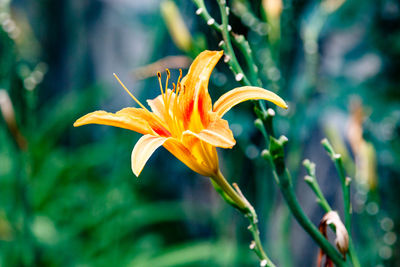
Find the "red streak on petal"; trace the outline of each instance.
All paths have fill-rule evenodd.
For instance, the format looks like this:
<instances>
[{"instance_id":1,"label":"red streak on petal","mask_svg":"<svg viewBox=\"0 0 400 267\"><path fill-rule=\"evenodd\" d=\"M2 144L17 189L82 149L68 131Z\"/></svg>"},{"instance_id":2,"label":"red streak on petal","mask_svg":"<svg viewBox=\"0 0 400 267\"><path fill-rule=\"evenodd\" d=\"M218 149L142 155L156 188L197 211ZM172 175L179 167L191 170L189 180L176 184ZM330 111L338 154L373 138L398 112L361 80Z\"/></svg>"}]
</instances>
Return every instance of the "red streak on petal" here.
<instances>
[{"instance_id":1,"label":"red streak on petal","mask_svg":"<svg viewBox=\"0 0 400 267\"><path fill-rule=\"evenodd\" d=\"M209 118L208 114L209 110L205 110L207 109L205 101L204 94L200 94L202 95L199 95L198 104L198 109L200 116L201 121L204 127L206 127L207 126L209 122Z\"/></svg>"},{"instance_id":2,"label":"red streak on petal","mask_svg":"<svg viewBox=\"0 0 400 267\"><path fill-rule=\"evenodd\" d=\"M191 98L189 103L188 103L184 106L183 115L184 127L187 128L190 122L190 121L194 106L194 100L192 99Z\"/></svg>"},{"instance_id":3,"label":"red streak on petal","mask_svg":"<svg viewBox=\"0 0 400 267\"><path fill-rule=\"evenodd\" d=\"M159 135L165 137L170 137L171 135L171 133L165 128L160 125L152 125L152 129Z\"/></svg>"}]
</instances>

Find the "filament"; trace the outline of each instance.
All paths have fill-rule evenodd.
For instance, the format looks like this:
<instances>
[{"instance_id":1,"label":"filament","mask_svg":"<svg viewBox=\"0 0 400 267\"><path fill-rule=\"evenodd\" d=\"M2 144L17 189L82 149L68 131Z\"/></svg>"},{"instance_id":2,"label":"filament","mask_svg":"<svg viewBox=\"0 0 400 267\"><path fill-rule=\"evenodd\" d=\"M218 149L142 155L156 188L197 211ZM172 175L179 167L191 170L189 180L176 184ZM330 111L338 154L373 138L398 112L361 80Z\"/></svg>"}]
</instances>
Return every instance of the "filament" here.
<instances>
[{"instance_id":1,"label":"filament","mask_svg":"<svg viewBox=\"0 0 400 267\"><path fill-rule=\"evenodd\" d=\"M144 109L148 111L148 109L142 104L140 102L127 88L122 82L119 78L114 72L113 74L114 76L120 84L124 89L138 105Z\"/></svg>"}]
</instances>

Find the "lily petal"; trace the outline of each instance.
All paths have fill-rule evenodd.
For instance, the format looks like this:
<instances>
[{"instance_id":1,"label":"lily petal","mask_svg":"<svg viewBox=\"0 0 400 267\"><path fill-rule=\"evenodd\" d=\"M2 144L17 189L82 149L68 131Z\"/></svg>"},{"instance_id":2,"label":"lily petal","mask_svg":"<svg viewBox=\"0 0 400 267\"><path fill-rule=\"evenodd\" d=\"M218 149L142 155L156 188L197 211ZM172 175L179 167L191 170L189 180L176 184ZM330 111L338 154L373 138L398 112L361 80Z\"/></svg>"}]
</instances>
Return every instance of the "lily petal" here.
<instances>
[{"instance_id":1,"label":"lily petal","mask_svg":"<svg viewBox=\"0 0 400 267\"><path fill-rule=\"evenodd\" d=\"M171 135L168 129L167 125L161 118L154 114L148 111L143 109L131 108L125 108L120 111L116 113L122 115L124 114L130 116L138 116L145 121L146 121L151 128L154 132L150 132L152 133L156 133L159 135L167 137Z\"/></svg>"},{"instance_id":2,"label":"lily petal","mask_svg":"<svg viewBox=\"0 0 400 267\"><path fill-rule=\"evenodd\" d=\"M288 107L284 100L274 93L265 89L259 87L247 86L243 86L229 91L220 97L214 104L213 111L217 113L221 117L234 106L242 102L249 100L260 100L260 99L269 101L281 107L286 109Z\"/></svg>"},{"instance_id":3,"label":"lily petal","mask_svg":"<svg viewBox=\"0 0 400 267\"><path fill-rule=\"evenodd\" d=\"M113 126L131 130L144 134L153 133L153 131L148 122L142 116L144 110L135 108L131 108L129 113L124 109L116 113L111 113L103 111L96 111L88 114L80 118L74 123L74 127L76 127L88 124L97 124Z\"/></svg>"},{"instance_id":4,"label":"lily petal","mask_svg":"<svg viewBox=\"0 0 400 267\"><path fill-rule=\"evenodd\" d=\"M204 125L208 125L208 113L212 108L211 99L207 89L211 73L217 63L223 54L223 51L210 51L206 50L199 54L193 62L186 76L182 80L183 91L180 97L180 104L182 104L182 113L184 116L185 123L189 124L193 109L198 109L200 117Z\"/></svg>"},{"instance_id":5,"label":"lily petal","mask_svg":"<svg viewBox=\"0 0 400 267\"><path fill-rule=\"evenodd\" d=\"M208 127L202 130L198 133L195 133L189 130L183 131L183 138L187 138L187 136L194 136L203 141L211 145L216 147L227 148L232 148L236 142L230 129L227 121L219 118L210 123Z\"/></svg>"},{"instance_id":6,"label":"lily petal","mask_svg":"<svg viewBox=\"0 0 400 267\"><path fill-rule=\"evenodd\" d=\"M167 138L163 137L150 135L149 134L141 137L136 144L132 151L131 158L131 167L134 174L138 177L150 157L158 147L162 146L167 139Z\"/></svg>"},{"instance_id":7,"label":"lily petal","mask_svg":"<svg viewBox=\"0 0 400 267\"><path fill-rule=\"evenodd\" d=\"M185 147L181 141L177 139L173 138L168 138L166 142L165 142L163 146L172 154L178 159L191 169L199 174L204 176L208 176L212 175L210 168L206 166L197 160L193 155L192 151Z\"/></svg>"},{"instance_id":8,"label":"lily petal","mask_svg":"<svg viewBox=\"0 0 400 267\"><path fill-rule=\"evenodd\" d=\"M166 121L167 113L163 97L164 96L160 95L155 98L150 100L146 100L151 109L153 113L159 117L164 121ZM168 102L169 106L168 111L170 114L170 116L173 116L173 106L175 98L175 93L171 91L173 90L168 89L166 94L168 97Z\"/></svg>"}]
</instances>

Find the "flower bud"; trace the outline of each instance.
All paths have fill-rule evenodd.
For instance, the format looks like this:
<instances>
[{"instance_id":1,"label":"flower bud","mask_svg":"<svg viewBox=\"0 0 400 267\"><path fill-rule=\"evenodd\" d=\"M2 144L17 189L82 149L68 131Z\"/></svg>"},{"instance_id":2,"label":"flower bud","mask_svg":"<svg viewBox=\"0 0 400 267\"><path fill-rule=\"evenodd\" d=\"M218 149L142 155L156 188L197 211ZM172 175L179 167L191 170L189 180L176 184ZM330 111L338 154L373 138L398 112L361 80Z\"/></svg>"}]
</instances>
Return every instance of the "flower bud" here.
<instances>
[{"instance_id":1,"label":"flower bud","mask_svg":"<svg viewBox=\"0 0 400 267\"><path fill-rule=\"evenodd\" d=\"M281 14L282 10L282 0L263 0L262 2L262 6L267 16L268 17L272 19L279 18Z\"/></svg>"},{"instance_id":2,"label":"flower bud","mask_svg":"<svg viewBox=\"0 0 400 267\"><path fill-rule=\"evenodd\" d=\"M192 44L192 38L188 29L185 24L183 19L176 5L173 1L168 0L161 2L161 10L162 16L166 24L168 30L174 42L178 48L186 52L190 51Z\"/></svg>"},{"instance_id":3,"label":"flower bud","mask_svg":"<svg viewBox=\"0 0 400 267\"><path fill-rule=\"evenodd\" d=\"M6 90L2 89L0 89L0 112L4 119L11 133L15 139L19 147L23 149L26 148L26 141L24 137L22 135L19 130L16 122L14 109L10 98Z\"/></svg>"},{"instance_id":4,"label":"flower bud","mask_svg":"<svg viewBox=\"0 0 400 267\"><path fill-rule=\"evenodd\" d=\"M345 0L326 0L321 3L321 7L328 13L332 13L334 12L344 4Z\"/></svg>"}]
</instances>

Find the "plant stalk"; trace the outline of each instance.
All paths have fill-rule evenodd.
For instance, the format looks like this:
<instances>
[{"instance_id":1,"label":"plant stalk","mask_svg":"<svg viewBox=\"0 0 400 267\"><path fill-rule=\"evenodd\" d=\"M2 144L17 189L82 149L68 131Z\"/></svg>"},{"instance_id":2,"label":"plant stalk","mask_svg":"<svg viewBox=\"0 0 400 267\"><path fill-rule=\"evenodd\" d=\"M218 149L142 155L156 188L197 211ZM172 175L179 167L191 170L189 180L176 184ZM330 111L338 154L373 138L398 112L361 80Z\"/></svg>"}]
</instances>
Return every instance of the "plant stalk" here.
<instances>
[{"instance_id":1,"label":"plant stalk","mask_svg":"<svg viewBox=\"0 0 400 267\"><path fill-rule=\"evenodd\" d=\"M223 198L227 203L231 205L237 209L248 219L250 224L248 228L252 235L253 239L250 245L250 249L254 251L260 260L260 265L265 266L271 267L275 267L275 264L271 261L267 255L264 250L260 239L260 235L258 227L258 222L257 215L254 209L244 196L237 185L234 183L235 189L229 184L223 175L219 170L216 175L211 177L214 186L214 182L218 186L217 191ZM226 194L228 197L227 199Z\"/></svg>"}]
</instances>

